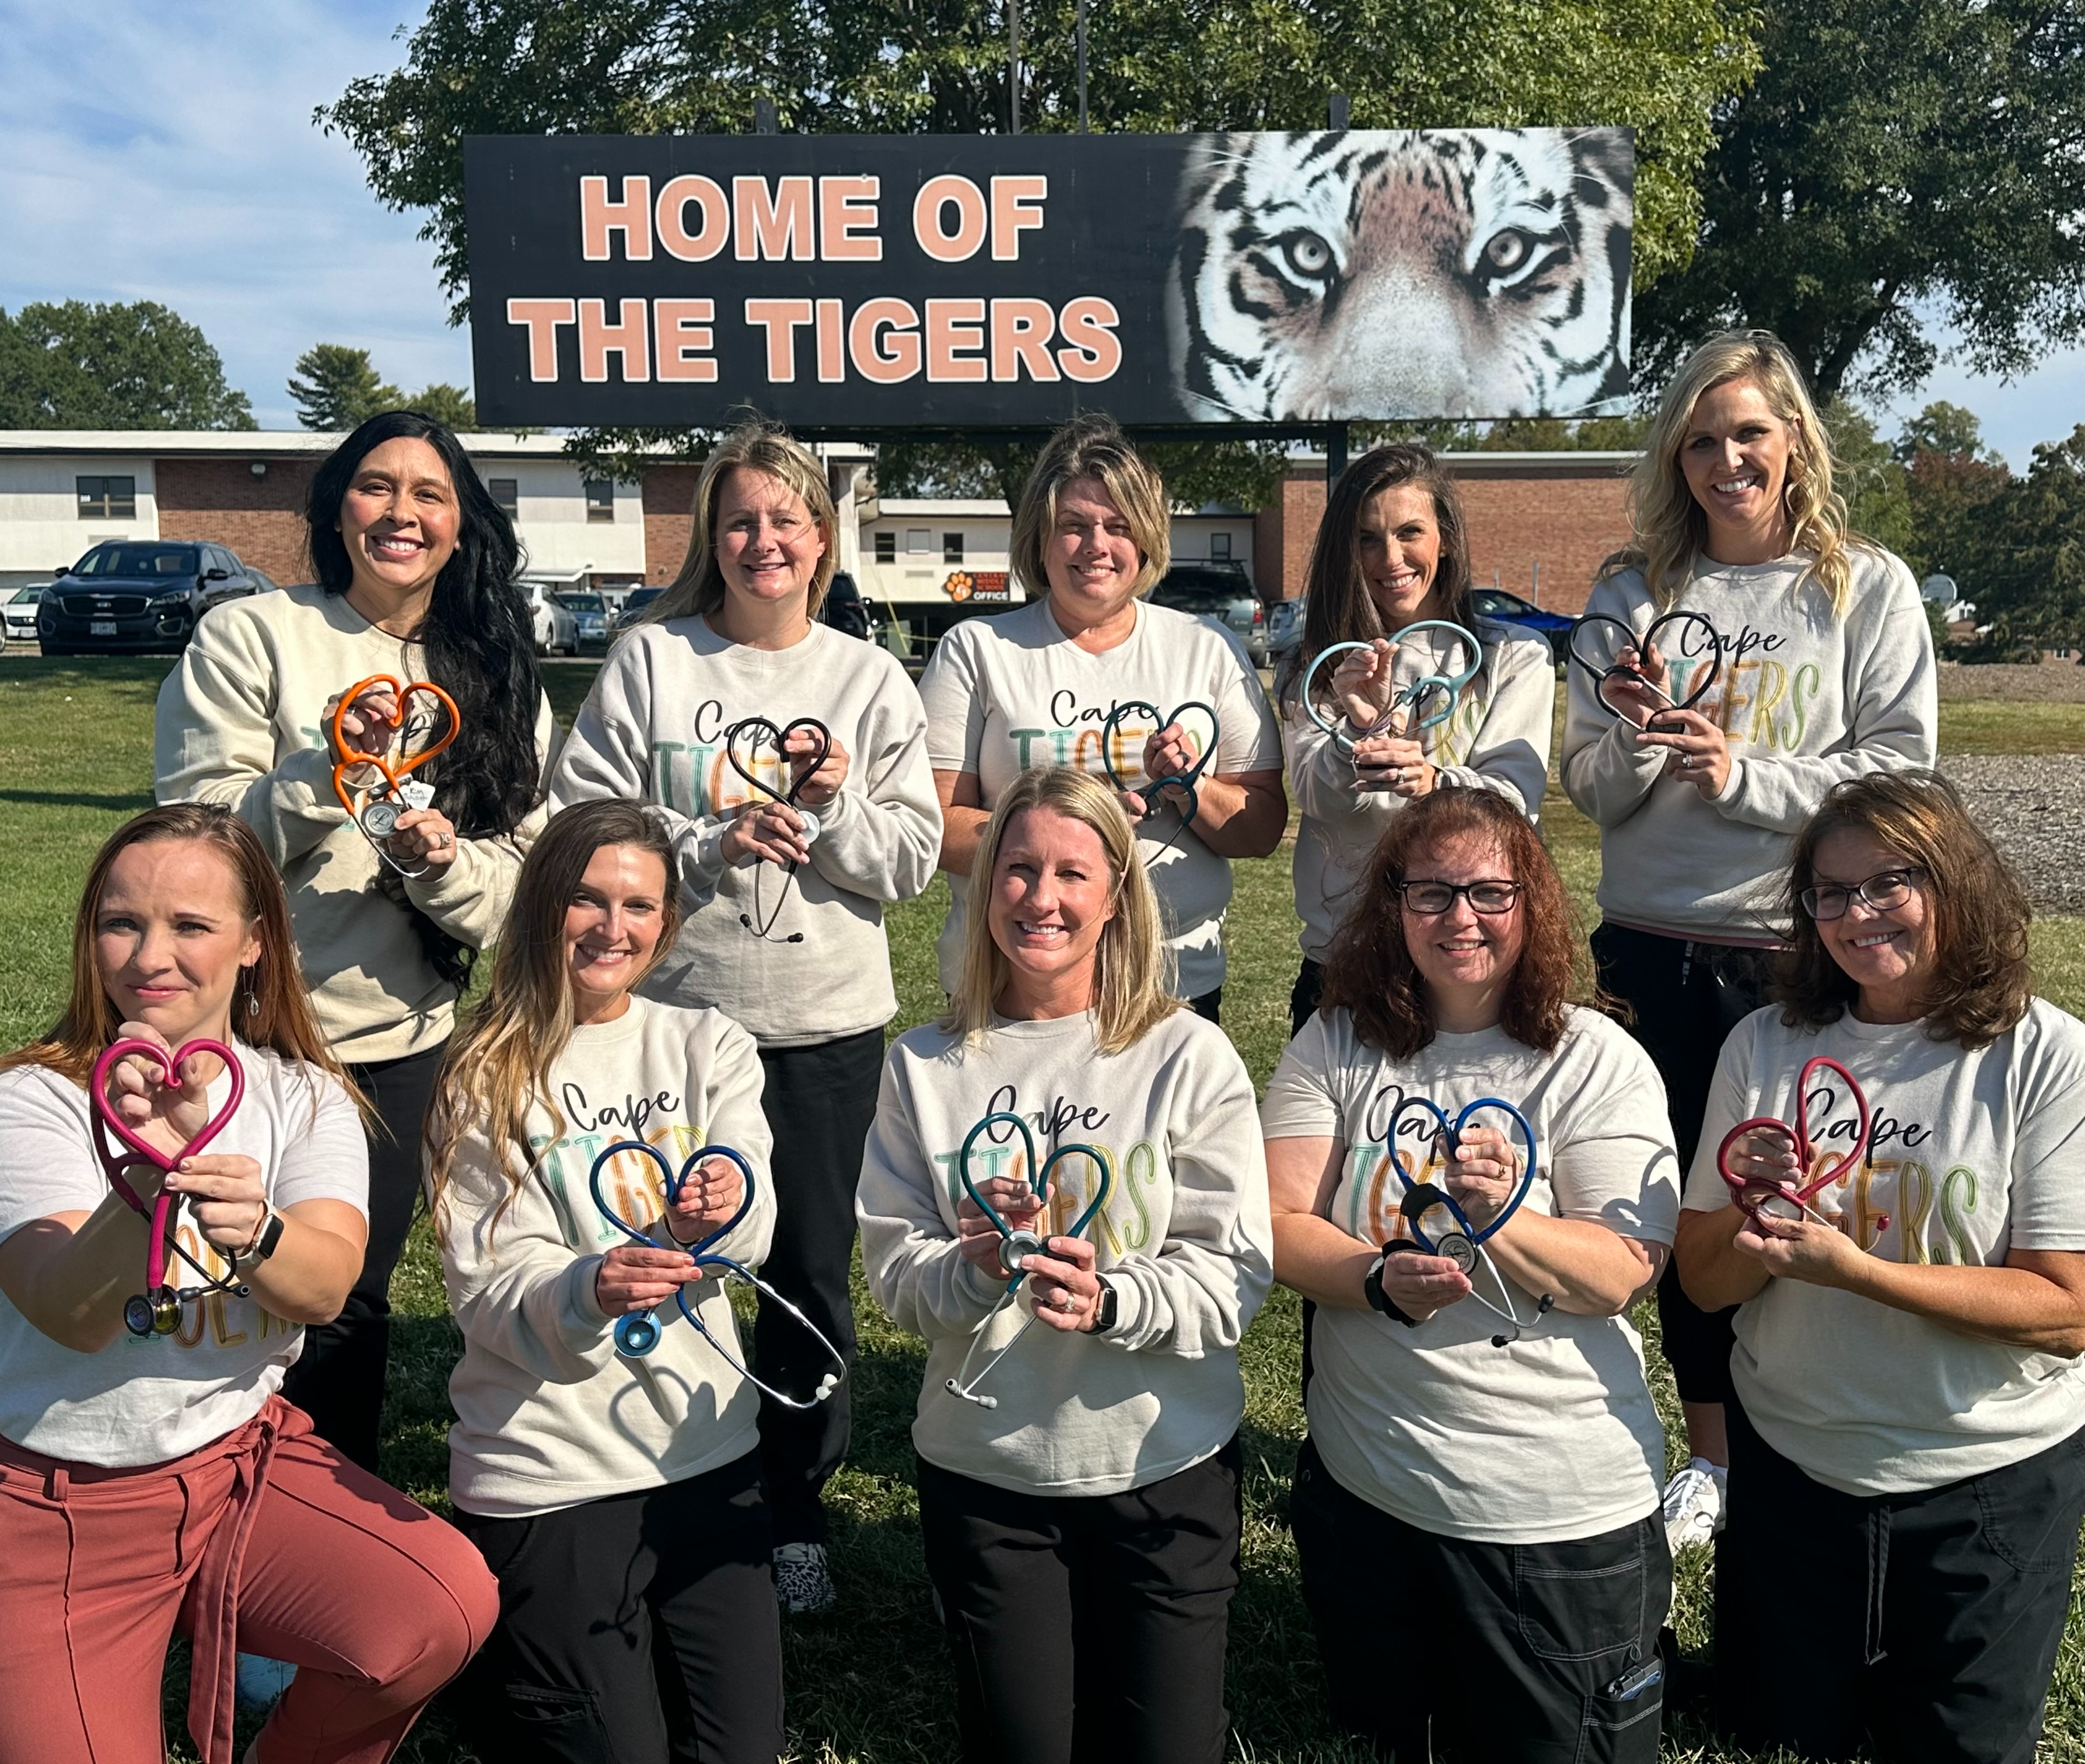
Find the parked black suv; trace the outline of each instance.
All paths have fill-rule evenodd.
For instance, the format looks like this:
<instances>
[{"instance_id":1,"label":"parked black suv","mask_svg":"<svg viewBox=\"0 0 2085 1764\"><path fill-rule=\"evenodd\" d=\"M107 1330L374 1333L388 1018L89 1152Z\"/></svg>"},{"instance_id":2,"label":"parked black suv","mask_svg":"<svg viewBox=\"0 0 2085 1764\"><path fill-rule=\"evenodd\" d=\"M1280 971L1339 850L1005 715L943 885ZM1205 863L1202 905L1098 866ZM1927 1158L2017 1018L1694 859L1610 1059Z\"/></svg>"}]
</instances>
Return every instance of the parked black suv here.
<instances>
[{"instance_id":1,"label":"parked black suv","mask_svg":"<svg viewBox=\"0 0 2085 1764\"><path fill-rule=\"evenodd\" d=\"M270 584L222 545L189 541L111 541L95 547L45 589L37 613L37 635L44 655L180 650L185 647L204 611L221 602L261 592Z\"/></svg>"}]
</instances>

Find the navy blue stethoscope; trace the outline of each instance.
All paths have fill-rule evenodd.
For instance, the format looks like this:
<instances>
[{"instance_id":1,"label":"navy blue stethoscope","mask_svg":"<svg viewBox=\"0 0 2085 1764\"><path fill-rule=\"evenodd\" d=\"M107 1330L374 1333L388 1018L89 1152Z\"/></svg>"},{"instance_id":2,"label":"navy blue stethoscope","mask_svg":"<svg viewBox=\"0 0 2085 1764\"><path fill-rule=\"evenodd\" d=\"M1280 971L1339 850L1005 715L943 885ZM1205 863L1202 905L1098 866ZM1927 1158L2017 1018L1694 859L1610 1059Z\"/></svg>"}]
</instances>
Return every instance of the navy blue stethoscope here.
<instances>
[{"instance_id":1,"label":"navy blue stethoscope","mask_svg":"<svg viewBox=\"0 0 2085 1764\"><path fill-rule=\"evenodd\" d=\"M792 1317L822 1347L832 1363L810 1397L796 1397L764 1382L707 1327L682 1286L673 1297L681 1314L704 1337L723 1359L755 1387L791 1410L808 1410L830 1396L846 1376L846 1361L839 1349L802 1311L744 1263L713 1248L741 1223L754 1205L756 1179L748 1160L733 1147L707 1144L690 1153L677 1171L657 1147L633 1139L611 1143L596 1157L589 1171L588 1187L600 1215L639 1246L682 1250L700 1267L720 1278L735 1276ZM730 1218L690 1245L670 1237L664 1243L622 1217L607 1201L601 1187L602 1174L615 1157L626 1151L650 1158L661 1174L668 1205L674 1204L687 1179L707 1160L720 1157L735 1165L742 1179L742 1199ZM624 1314L614 1328L617 1351L626 1359L643 1359L656 1347L663 1328L652 1310Z\"/></svg>"},{"instance_id":2,"label":"navy blue stethoscope","mask_svg":"<svg viewBox=\"0 0 2085 1764\"><path fill-rule=\"evenodd\" d=\"M970 1172L970 1156L978 1140L997 1126L1009 1126L1017 1134L1026 1155L1021 1172L1025 1185L1039 1203L1047 1201L1050 1173L1064 1160L1076 1153L1087 1157L1099 1173L1093 1198L1063 1236L1081 1236L1106 1205L1114 1187L1114 1168L1106 1151L1085 1143L1062 1144L1038 1165L1034 1136L1025 1117L1004 1110L986 1115L969 1130L958 1154L957 1169L962 1188L999 1233L998 1260L1009 1283L975 1333L958 1376L944 1381L949 1393L988 1410L997 1406L996 1397L979 1393L977 1388L1036 1322L1034 1312L973 1377L970 1370L978 1349L1000 1312L1012 1303L1024 1279L1026 1257L1047 1252L1047 1237L1031 1229L1013 1228L976 1187Z\"/></svg>"},{"instance_id":3,"label":"navy blue stethoscope","mask_svg":"<svg viewBox=\"0 0 2085 1764\"><path fill-rule=\"evenodd\" d=\"M802 824L801 837L807 846L817 839L822 827L817 815L797 802L801 792L831 753L832 736L827 727L815 719L802 716L779 727L766 718L756 715L741 719L724 731L724 757L746 784L796 814ZM799 866L793 860L786 866L783 888L772 912L764 912L761 903L763 863L756 866L753 882L753 911L739 916L741 925L764 941L801 944L805 938L800 931L778 939L771 935L783 909ZM792 765L785 747L789 737L800 731L808 733L817 744L816 753L784 790L779 790L756 774L754 765L763 744L771 744L785 774ZM739 749L744 737L751 737L747 757L741 759Z\"/></svg>"},{"instance_id":4,"label":"navy blue stethoscope","mask_svg":"<svg viewBox=\"0 0 2085 1764\"><path fill-rule=\"evenodd\" d=\"M1179 810L1180 824L1158 847L1160 853L1171 847L1194 822L1200 807L1196 784L1214 757L1221 736L1221 724L1214 708L1200 701L1186 701L1166 716L1149 702L1126 698L1114 704L1102 729L1102 764L1109 782L1119 792L1143 795L1146 802L1143 820L1153 820L1168 806L1161 795L1167 787L1175 787L1185 792L1186 805ZM1136 791L1118 774L1114 758L1120 720L1133 713L1150 717L1154 731L1173 726L1188 713L1200 713L1208 719L1209 737L1192 765L1183 772L1149 780Z\"/></svg>"},{"instance_id":5,"label":"navy blue stethoscope","mask_svg":"<svg viewBox=\"0 0 2085 1764\"><path fill-rule=\"evenodd\" d=\"M1493 1335L1493 1346L1504 1347L1536 1325L1554 1305L1553 1295L1542 1295L1533 1317L1521 1319L1506 1281L1485 1246L1518 1211L1531 1190L1539 1160L1537 1136L1528 1118L1515 1105L1496 1097L1483 1097L1466 1105L1453 1119L1432 1100L1412 1095L1402 1099L1390 1117L1386 1147L1391 1165L1404 1189L1399 1213L1412 1234L1409 1240L1395 1240L1382 1246L1384 1257L1412 1250L1451 1260L1465 1275L1473 1276L1480 1262L1489 1270L1504 1304L1494 1304L1472 1284L1470 1295L1507 1324L1510 1331ZM1414 1181L1395 1156L1401 1117L1415 1109L1432 1117L1437 1139L1451 1156L1471 1118L1482 1111L1501 1111L1518 1127L1526 1145L1526 1160L1519 1181L1497 1213L1484 1226L1476 1225L1452 1194L1430 1181Z\"/></svg>"}]
</instances>

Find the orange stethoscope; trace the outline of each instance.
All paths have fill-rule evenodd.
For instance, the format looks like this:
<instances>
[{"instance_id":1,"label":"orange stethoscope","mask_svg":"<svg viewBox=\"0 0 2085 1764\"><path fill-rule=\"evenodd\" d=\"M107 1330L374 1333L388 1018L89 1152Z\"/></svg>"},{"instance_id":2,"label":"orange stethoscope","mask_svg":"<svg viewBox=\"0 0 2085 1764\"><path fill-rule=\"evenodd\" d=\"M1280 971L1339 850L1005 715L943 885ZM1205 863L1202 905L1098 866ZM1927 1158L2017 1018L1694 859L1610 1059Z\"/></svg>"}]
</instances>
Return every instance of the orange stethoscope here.
<instances>
[{"instance_id":1,"label":"orange stethoscope","mask_svg":"<svg viewBox=\"0 0 2085 1764\"><path fill-rule=\"evenodd\" d=\"M435 787L410 775L441 753L456 738L461 719L454 700L441 688L425 680L401 683L393 676L376 676L361 680L339 697L331 720L333 748L339 757L332 774L334 791L350 818L384 861L409 879L426 875L428 865L409 870L386 847L404 813L431 807ZM396 706L388 722L364 708L357 713L371 722L386 726L402 744L408 702L416 693L433 698L446 714L447 727L435 741L417 754L404 755L394 764L387 756L393 740L383 743L384 751L368 753L352 745L342 723L366 692L385 688ZM373 770L379 779L359 784L350 781L349 773Z\"/></svg>"}]
</instances>

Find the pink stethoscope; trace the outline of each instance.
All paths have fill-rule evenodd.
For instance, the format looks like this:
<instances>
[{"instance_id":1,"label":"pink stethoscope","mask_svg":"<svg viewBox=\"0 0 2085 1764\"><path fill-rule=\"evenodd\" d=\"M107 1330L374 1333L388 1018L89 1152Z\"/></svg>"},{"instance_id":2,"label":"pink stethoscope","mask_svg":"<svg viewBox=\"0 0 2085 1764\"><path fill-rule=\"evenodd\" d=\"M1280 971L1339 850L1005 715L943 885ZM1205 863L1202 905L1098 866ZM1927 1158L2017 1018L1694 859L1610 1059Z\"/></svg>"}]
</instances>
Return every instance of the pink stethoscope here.
<instances>
[{"instance_id":1,"label":"pink stethoscope","mask_svg":"<svg viewBox=\"0 0 2085 1764\"><path fill-rule=\"evenodd\" d=\"M1740 1122L1726 1134L1716 1153L1718 1172L1732 1191L1735 1204L1747 1212L1798 1223L1806 1214L1824 1224L1831 1223L1809 1204L1817 1194L1845 1178L1862 1164L1871 1141L1871 1118L1866 1099L1852 1074L1836 1060L1822 1055L1811 1058L1802 1068L1797 1086L1794 1124L1764 1115ZM1812 1075L1821 1068L1838 1075L1858 1111L1859 1129L1856 1143L1842 1156L1824 1162L1807 1181L1800 1181L1800 1172L1811 1170L1815 1155L1807 1120L1807 1102ZM1730 1169L1728 1157L1740 1137L1754 1131L1774 1132L1787 1139L1794 1147L1798 1163L1798 1177L1777 1184L1761 1178L1739 1176ZM1887 1215L1879 1219L1878 1229L1888 1228Z\"/></svg>"},{"instance_id":2,"label":"pink stethoscope","mask_svg":"<svg viewBox=\"0 0 2085 1764\"><path fill-rule=\"evenodd\" d=\"M123 1311L125 1326L134 1336L168 1335L179 1327L182 1304L214 1291L246 1297L249 1289L236 1281L236 1267L223 1278L214 1277L181 1247L174 1233L175 1215L181 1198L162 1186L149 1207L130 1185L125 1172L142 1160L168 1173L212 1142L236 1113L245 1091L243 1069L230 1047L212 1038L194 1038L172 1052L138 1037L117 1041L96 1061L91 1082L94 1146L112 1189L130 1208L150 1222L145 1292L126 1298ZM121 1117L108 1096L108 1077L117 1061L137 1055L159 1063L167 1083L178 1083L181 1062L197 1054L213 1054L222 1061L231 1078L230 1096L224 1105L178 1152L168 1154L145 1142ZM200 1286L175 1288L166 1279L168 1248L205 1283ZM109 1143L112 1132L120 1144Z\"/></svg>"}]
</instances>

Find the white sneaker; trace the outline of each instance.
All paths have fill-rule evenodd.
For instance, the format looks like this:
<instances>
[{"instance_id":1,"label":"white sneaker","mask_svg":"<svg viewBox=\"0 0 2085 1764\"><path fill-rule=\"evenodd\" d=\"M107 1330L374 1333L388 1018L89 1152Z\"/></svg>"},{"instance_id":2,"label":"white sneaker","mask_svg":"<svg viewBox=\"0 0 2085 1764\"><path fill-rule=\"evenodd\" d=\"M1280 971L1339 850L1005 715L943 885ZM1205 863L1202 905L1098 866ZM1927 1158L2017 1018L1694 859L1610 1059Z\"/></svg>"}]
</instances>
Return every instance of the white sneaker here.
<instances>
[{"instance_id":1,"label":"white sneaker","mask_svg":"<svg viewBox=\"0 0 2085 1764\"><path fill-rule=\"evenodd\" d=\"M1675 1557L1687 1549L1707 1546L1724 1527L1727 1469L1697 1456L1669 1480L1662 1496L1662 1510L1670 1549Z\"/></svg>"},{"instance_id":2,"label":"white sneaker","mask_svg":"<svg viewBox=\"0 0 2085 1764\"><path fill-rule=\"evenodd\" d=\"M794 1542L775 1546L772 1554L777 1598L784 1610L792 1614L810 1614L826 1610L836 1602L837 1594L829 1569L826 1546L813 1542Z\"/></svg>"},{"instance_id":3,"label":"white sneaker","mask_svg":"<svg viewBox=\"0 0 2085 1764\"><path fill-rule=\"evenodd\" d=\"M266 1713L286 1690L298 1669L294 1664L242 1652L236 1656L235 1681L235 1703L240 1711L253 1714Z\"/></svg>"}]
</instances>

